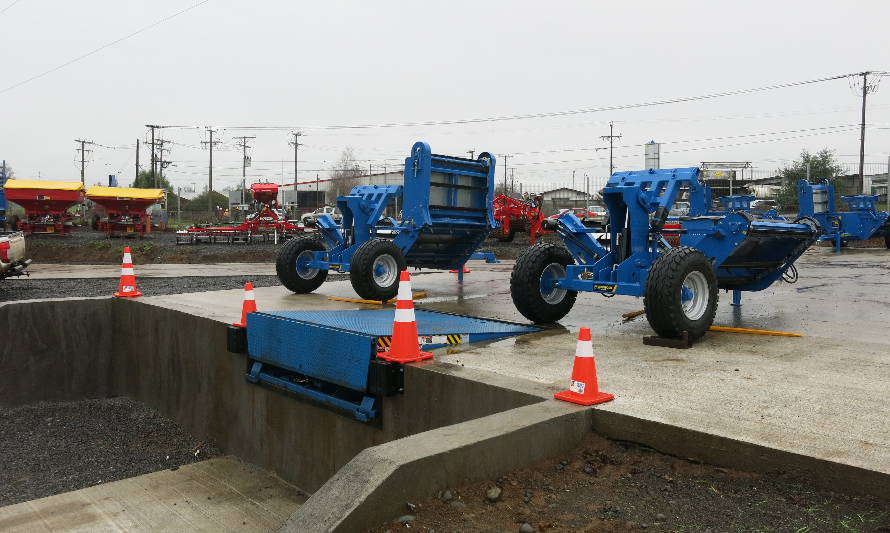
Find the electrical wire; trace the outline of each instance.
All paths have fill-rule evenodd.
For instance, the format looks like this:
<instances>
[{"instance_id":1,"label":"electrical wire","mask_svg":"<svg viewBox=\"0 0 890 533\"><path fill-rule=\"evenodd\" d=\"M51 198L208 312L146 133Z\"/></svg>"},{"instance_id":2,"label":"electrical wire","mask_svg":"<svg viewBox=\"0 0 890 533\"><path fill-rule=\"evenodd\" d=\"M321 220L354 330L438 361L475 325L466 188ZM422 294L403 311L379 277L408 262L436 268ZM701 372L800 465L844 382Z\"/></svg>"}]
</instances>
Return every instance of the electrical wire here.
<instances>
[{"instance_id":1,"label":"electrical wire","mask_svg":"<svg viewBox=\"0 0 890 533\"><path fill-rule=\"evenodd\" d=\"M90 51L65 62L57 66L6 87L0 90L0 94L2 94L55 72L93 55L101 51L156 27L161 24L198 7L210 1L211 0L201 0L192 5L156 21L124 36L102 45ZM13 6L9 5L6 9Z\"/></svg>"},{"instance_id":2,"label":"electrical wire","mask_svg":"<svg viewBox=\"0 0 890 533\"><path fill-rule=\"evenodd\" d=\"M20 0L13 0L13 1L0 11L0 15L4 14L5 12L17 4Z\"/></svg>"}]
</instances>

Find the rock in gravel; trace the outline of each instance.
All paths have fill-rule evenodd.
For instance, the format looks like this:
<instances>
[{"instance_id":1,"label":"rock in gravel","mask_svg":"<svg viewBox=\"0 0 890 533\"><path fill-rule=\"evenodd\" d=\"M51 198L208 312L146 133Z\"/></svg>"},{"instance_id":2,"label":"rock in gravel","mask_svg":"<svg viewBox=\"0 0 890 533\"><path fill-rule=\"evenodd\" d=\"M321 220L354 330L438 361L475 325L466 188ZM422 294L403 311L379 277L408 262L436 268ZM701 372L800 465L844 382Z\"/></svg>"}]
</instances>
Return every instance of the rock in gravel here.
<instances>
[{"instance_id":1,"label":"rock in gravel","mask_svg":"<svg viewBox=\"0 0 890 533\"><path fill-rule=\"evenodd\" d=\"M449 505L455 509L459 510L463 510L466 508L466 504L459 500L454 500L449 503Z\"/></svg>"},{"instance_id":2,"label":"rock in gravel","mask_svg":"<svg viewBox=\"0 0 890 533\"><path fill-rule=\"evenodd\" d=\"M658 522L662 522L666 520L667 518L667 516L666 515L662 513L657 513L659 514L656 514L655 518Z\"/></svg>"},{"instance_id":3,"label":"rock in gravel","mask_svg":"<svg viewBox=\"0 0 890 533\"><path fill-rule=\"evenodd\" d=\"M502 489L496 486L488 489L486 492L485 496L488 501L493 503L498 501L500 498L502 493Z\"/></svg>"},{"instance_id":4,"label":"rock in gravel","mask_svg":"<svg viewBox=\"0 0 890 533\"><path fill-rule=\"evenodd\" d=\"M528 523L524 523L520 526L519 531L521 533L535 533L535 529Z\"/></svg>"},{"instance_id":5,"label":"rock in gravel","mask_svg":"<svg viewBox=\"0 0 890 533\"><path fill-rule=\"evenodd\" d=\"M416 516L412 515L403 515L396 519L395 522L402 524L404 524L412 522L416 520Z\"/></svg>"},{"instance_id":6,"label":"rock in gravel","mask_svg":"<svg viewBox=\"0 0 890 533\"><path fill-rule=\"evenodd\" d=\"M410 503L406 503L406 507L409 513L412 514L416 514L417 505L413 504L409 502Z\"/></svg>"},{"instance_id":7,"label":"rock in gravel","mask_svg":"<svg viewBox=\"0 0 890 533\"><path fill-rule=\"evenodd\" d=\"M448 502L452 500L453 499L453 495L451 491L446 489L446 490L441 493L440 499L444 502Z\"/></svg>"}]
</instances>

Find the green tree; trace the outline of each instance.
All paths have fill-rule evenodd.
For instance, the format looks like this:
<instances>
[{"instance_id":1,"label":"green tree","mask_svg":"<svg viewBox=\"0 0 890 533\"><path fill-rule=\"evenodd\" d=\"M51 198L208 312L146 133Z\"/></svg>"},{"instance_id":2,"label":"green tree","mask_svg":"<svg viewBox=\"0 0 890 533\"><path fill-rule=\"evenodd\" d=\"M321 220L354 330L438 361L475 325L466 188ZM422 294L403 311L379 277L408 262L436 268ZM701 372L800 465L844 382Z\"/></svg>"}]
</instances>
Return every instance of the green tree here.
<instances>
[{"instance_id":1,"label":"green tree","mask_svg":"<svg viewBox=\"0 0 890 533\"><path fill-rule=\"evenodd\" d=\"M799 158L780 170L779 174L782 178L782 186L778 195L778 200L783 209L796 210L798 206L798 181L807 177L807 167L809 166L810 182L819 182L826 180L834 182L837 177L843 173L843 166L836 160L834 151L827 147L814 154L802 149ZM840 194L840 189L836 186L836 191Z\"/></svg>"},{"instance_id":2,"label":"green tree","mask_svg":"<svg viewBox=\"0 0 890 533\"><path fill-rule=\"evenodd\" d=\"M183 212L199 212L206 213L208 210L208 195L207 191L205 191L194 198L193 198L186 203L184 201L182 208ZM228 208L228 200L227 196L213 190L211 198L214 206L226 209Z\"/></svg>"},{"instance_id":3,"label":"green tree","mask_svg":"<svg viewBox=\"0 0 890 533\"><path fill-rule=\"evenodd\" d=\"M362 175L363 168L356 160L356 155L352 147L346 147L341 154L339 159L332 168L331 177L332 181L329 184L329 202L333 202L337 197L347 195L351 190L359 181L358 177Z\"/></svg>"},{"instance_id":4,"label":"green tree","mask_svg":"<svg viewBox=\"0 0 890 533\"><path fill-rule=\"evenodd\" d=\"M174 189L169 182L167 178L160 175L159 174L153 177L150 171L140 171L137 176L132 186L135 188L160 188L165 190L169 193L173 193Z\"/></svg>"}]
</instances>

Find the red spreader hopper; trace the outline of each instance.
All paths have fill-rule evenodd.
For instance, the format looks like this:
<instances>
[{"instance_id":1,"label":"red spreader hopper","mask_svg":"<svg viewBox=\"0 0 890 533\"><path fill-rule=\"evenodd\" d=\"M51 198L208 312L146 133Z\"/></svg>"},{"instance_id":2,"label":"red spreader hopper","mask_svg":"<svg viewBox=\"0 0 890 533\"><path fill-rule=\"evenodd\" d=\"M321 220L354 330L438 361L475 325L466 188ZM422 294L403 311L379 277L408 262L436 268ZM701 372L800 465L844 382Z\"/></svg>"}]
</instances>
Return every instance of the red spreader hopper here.
<instances>
[{"instance_id":1,"label":"red spreader hopper","mask_svg":"<svg viewBox=\"0 0 890 533\"><path fill-rule=\"evenodd\" d=\"M161 202L165 197L165 191L161 189L151 189L92 186L86 190L86 197L104 209L108 215L98 222L98 229L105 232L107 236L124 235L134 235L138 237L143 237L145 233L151 231L151 218L147 211L151 205Z\"/></svg>"},{"instance_id":2,"label":"red spreader hopper","mask_svg":"<svg viewBox=\"0 0 890 533\"><path fill-rule=\"evenodd\" d=\"M84 193L83 185L79 182L27 180L12 179L6 182L4 187L6 199L20 205L25 211L25 218L13 217L15 228L29 234L53 234L66 235L73 227L73 222L74 215L67 212L70 207L83 201Z\"/></svg>"}]
</instances>

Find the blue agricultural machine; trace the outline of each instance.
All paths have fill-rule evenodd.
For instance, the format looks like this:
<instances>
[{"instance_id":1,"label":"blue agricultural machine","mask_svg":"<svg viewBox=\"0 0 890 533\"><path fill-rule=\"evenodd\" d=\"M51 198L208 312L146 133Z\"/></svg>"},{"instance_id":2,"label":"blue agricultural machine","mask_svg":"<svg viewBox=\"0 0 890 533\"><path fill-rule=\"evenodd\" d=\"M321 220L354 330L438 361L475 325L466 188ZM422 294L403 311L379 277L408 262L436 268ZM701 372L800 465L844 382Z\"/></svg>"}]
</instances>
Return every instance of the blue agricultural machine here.
<instances>
[{"instance_id":1,"label":"blue agricultural machine","mask_svg":"<svg viewBox=\"0 0 890 533\"><path fill-rule=\"evenodd\" d=\"M474 255L475 251L495 226L492 211L495 164L495 156L484 152L474 159L432 154L428 143L416 142L405 161L403 185L379 185L355 186L348 195L337 198L337 206L342 214L342 225L337 225L329 215L322 215L317 221L318 233L291 239L278 254L276 268L278 276L285 287L296 293L311 293L324 282L329 271L349 272L352 285L359 296L368 300L385 301L396 296L400 271L408 267L461 270L469 258L484 258L489 262L495 262L493 255ZM387 205L402 205L401 221L384 215Z\"/></svg>"},{"instance_id":2,"label":"blue agricultural machine","mask_svg":"<svg viewBox=\"0 0 890 533\"><path fill-rule=\"evenodd\" d=\"M702 336L713 322L718 300L718 289L733 290L733 303L739 304L741 291L759 291L767 288L779 279L796 280L796 273L793 264L817 239L820 230L816 221L805 217L791 223L770 213L765 215L746 210L745 197L727 197L721 210L712 210L710 188L699 181L699 168L677 168L613 173L601 194L609 212L608 241L600 242L592 234L597 231L586 227L570 212L547 224L562 238L564 246L549 243L533 246L516 261L511 277L511 291L514 304L525 317L537 323L555 322L570 312L579 291L600 293L606 296L620 295L643 296L647 319L655 332L664 339L686 338L693 340ZM669 229L664 226L672 206L683 197L690 203L689 216L678 217L683 227ZM680 233L679 246L671 247L663 235Z\"/></svg>"},{"instance_id":3,"label":"blue agricultural machine","mask_svg":"<svg viewBox=\"0 0 890 533\"><path fill-rule=\"evenodd\" d=\"M864 195L842 196L841 200L847 204L849 211L837 211L834 186L828 181L818 184L812 184L803 179L798 182L799 214L817 221L822 232L818 240L833 241L837 253L849 242L865 240L872 238L884 237L886 247L890 250L890 215L877 209L878 195Z\"/></svg>"}]
</instances>

